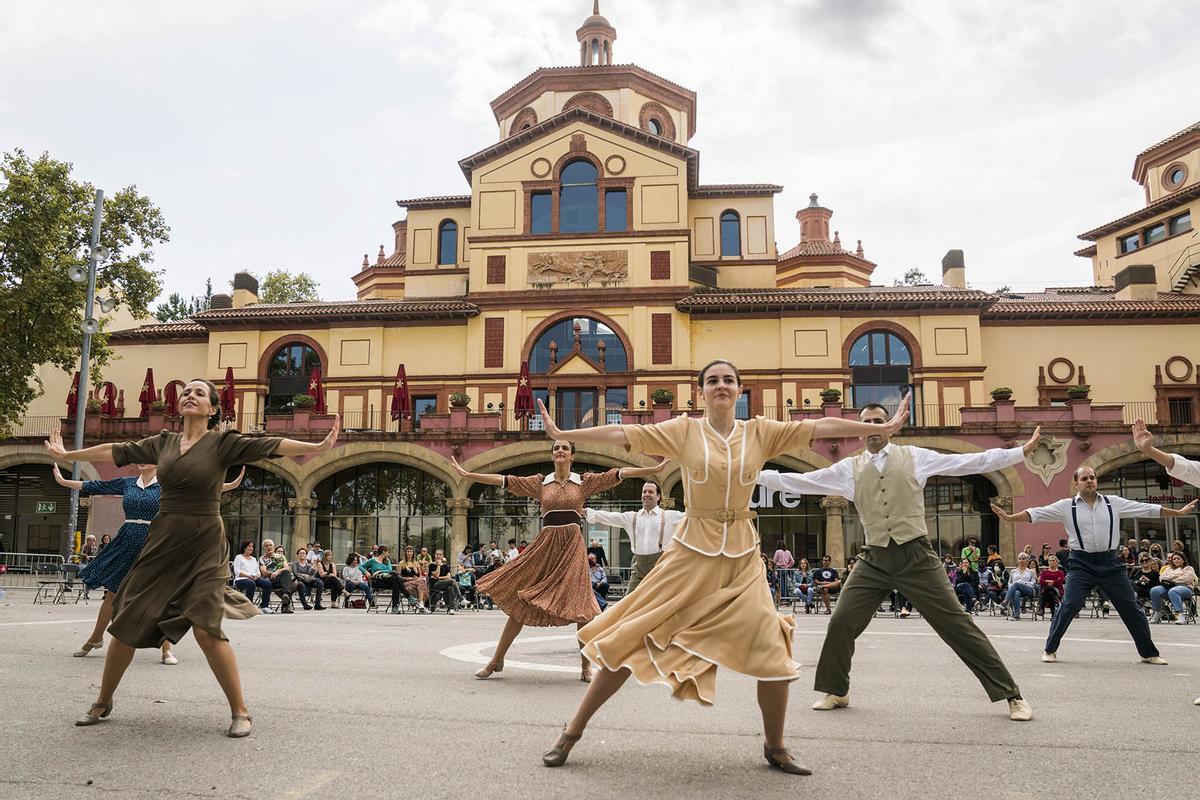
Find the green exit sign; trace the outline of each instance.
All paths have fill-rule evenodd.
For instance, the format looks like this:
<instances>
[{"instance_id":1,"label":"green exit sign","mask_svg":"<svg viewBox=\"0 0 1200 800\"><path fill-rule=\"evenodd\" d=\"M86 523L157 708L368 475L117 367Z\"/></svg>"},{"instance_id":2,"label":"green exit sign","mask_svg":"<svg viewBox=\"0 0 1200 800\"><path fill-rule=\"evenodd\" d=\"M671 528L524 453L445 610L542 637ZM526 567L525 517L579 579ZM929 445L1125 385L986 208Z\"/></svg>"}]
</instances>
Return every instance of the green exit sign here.
<instances>
[{"instance_id":1,"label":"green exit sign","mask_svg":"<svg viewBox=\"0 0 1200 800\"><path fill-rule=\"evenodd\" d=\"M56 510L56 501L36 501L36 514L54 514Z\"/></svg>"}]
</instances>

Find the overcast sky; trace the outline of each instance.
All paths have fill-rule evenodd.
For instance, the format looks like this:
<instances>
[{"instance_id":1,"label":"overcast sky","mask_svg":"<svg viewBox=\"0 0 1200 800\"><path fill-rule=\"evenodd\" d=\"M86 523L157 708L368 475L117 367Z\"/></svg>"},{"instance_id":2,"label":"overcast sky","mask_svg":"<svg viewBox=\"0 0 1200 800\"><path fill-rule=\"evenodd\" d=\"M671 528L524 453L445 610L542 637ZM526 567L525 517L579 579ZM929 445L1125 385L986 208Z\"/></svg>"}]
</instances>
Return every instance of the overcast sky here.
<instances>
[{"instance_id":1,"label":"overcast sky","mask_svg":"<svg viewBox=\"0 0 1200 800\"><path fill-rule=\"evenodd\" d=\"M1016 290L1090 283L1090 262L1073 256L1079 233L1138 208L1144 199L1130 176L1135 153L1200 118L1200 85L1192 79L1196 22L1190 3L1113 0L1046 2L835 0L602 0L601 9L616 28L615 61L639 65L697 92L701 183L777 182L776 237L781 251L799 240L795 212L817 191L845 245L860 238L882 284L915 266L936 278L946 249L965 249L969 284L989 290L1008 283ZM162 208L173 234L158 256L166 291L199 292L208 276L221 291L238 268L307 270L320 280L323 298L350 299L362 256L390 243L397 198L469 191L456 161L497 141L489 101L536 68L577 63L575 30L591 10L591 0L362 0L355 2L219 0L191 3L0 0L0 149L22 148L75 163L76 175L110 191L133 183Z\"/></svg>"}]
</instances>

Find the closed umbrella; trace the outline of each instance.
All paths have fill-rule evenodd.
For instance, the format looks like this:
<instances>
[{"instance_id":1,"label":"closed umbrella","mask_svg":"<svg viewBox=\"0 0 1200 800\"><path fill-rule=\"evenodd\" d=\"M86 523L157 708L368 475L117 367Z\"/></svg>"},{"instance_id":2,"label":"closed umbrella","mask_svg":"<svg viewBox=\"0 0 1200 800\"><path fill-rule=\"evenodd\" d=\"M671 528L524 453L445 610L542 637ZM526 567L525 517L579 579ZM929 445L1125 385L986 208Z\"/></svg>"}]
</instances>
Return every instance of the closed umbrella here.
<instances>
[{"instance_id":1,"label":"closed umbrella","mask_svg":"<svg viewBox=\"0 0 1200 800\"><path fill-rule=\"evenodd\" d=\"M140 409L139 416L143 417L147 417L150 411L149 406L157 399L152 368L147 368L146 373L139 397Z\"/></svg>"},{"instance_id":2,"label":"closed umbrella","mask_svg":"<svg viewBox=\"0 0 1200 800\"><path fill-rule=\"evenodd\" d=\"M310 374L310 381L307 394L315 399L314 413L321 415L327 414L325 395L323 387L321 368L315 366Z\"/></svg>"},{"instance_id":3,"label":"closed umbrella","mask_svg":"<svg viewBox=\"0 0 1200 800\"><path fill-rule=\"evenodd\" d=\"M80 379L80 374L77 370L74 374L73 381L67 397L67 417L74 417L77 411L79 385Z\"/></svg>"},{"instance_id":4,"label":"closed umbrella","mask_svg":"<svg viewBox=\"0 0 1200 800\"><path fill-rule=\"evenodd\" d=\"M171 381L165 387L163 393L163 397L165 408L166 415L178 415L178 385L176 381Z\"/></svg>"},{"instance_id":5,"label":"closed umbrella","mask_svg":"<svg viewBox=\"0 0 1200 800\"><path fill-rule=\"evenodd\" d=\"M235 419L235 392L233 372L232 367L227 367L223 388L220 392L220 398L222 417L223 420L228 421Z\"/></svg>"},{"instance_id":6,"label":"closed umbrella","mask_svg":"<svg viewBox=\"0 0 1200 800\"><path fill-rule=\"evenodd\" d=\"M101 414L108 416L115 416L116 412L116 386L111 382L105 382L102 389L103 395L101 402Z\"/></svg>"},{"instance_id":7,"label":"closed umbrella","mask_svg":"<svg viewBox=\"0 0 1200 800\"><path fill-rule=\"evenodd\" d=\"M391 419L396 420L412 417L411 398L409 392L404 364L400 363L395 381L391 402Z\"/></svg>"},{"instance_id":8,"label":"closed umbrella","mask_svg":"<svg viewBox=\"0 0 1200 800\"><path fill-rule=\"evenodd\" d=\"M515 401L514 414L517 419L532 417L535 413L532 389L530 383L528 361L522 362Z\"/></svg>"}]
</instances>

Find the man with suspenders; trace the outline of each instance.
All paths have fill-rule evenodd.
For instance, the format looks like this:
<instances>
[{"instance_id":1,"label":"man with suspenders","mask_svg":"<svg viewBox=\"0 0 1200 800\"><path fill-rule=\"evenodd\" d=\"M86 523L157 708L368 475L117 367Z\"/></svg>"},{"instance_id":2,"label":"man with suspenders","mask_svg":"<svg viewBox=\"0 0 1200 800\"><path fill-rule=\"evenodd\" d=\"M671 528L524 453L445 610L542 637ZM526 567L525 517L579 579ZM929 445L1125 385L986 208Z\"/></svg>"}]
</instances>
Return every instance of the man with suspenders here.
<instances>
[{"instance_id":1,"label":"man with suspenders","mask_svg":"<svg viewBox=\"0 0 1200 800\"><path fill-rule=\"evenodd\" d=\"M637 511L621 512L600 511L589 508L585 509L587 523L608 525L625 529L629 534L633 557L633 567L626 593L632 592L655 565L665 548L671 541L676 527L685 515L681 512L659 508L660 494L658 484L648 480L643 486L641 498L643 507Z\"/></svg>"},{"instance_id":2,"label":"man with suspenders","mask_svg":"<svg viewBox=\"0 0 1200 800\"><path fill-rule=\"evenodd\" d=\"M1148 622L1137 602L1124 563L1117 557L1121 534L1120 520L1124 518L1151 518L1187 516L1196 504L1195 500L1180 510L1098 494L1096 473L1091 467L1078 467L1072 477L1079 491L1074 497L1062 499L1052 504L1010 514L993 504L991 509L1002 519L1012 522L1057 522L1064 525L1071 551L1068 564L1064 599L1053 617L1042 660L1056 663L1059 645L1068 628L1093 588L1099 587L1116 608L1135 643L1143 663L1166 666L1152 640Z\"/></svg>"}]
</instances>

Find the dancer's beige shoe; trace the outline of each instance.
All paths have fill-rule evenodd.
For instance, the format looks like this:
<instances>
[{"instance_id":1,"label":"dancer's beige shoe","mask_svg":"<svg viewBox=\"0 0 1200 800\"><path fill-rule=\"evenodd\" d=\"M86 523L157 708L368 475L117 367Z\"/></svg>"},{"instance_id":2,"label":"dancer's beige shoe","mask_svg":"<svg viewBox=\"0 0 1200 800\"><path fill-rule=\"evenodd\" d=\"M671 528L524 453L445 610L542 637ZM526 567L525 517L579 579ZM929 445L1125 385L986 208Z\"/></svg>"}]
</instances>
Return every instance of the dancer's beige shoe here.
<instances>
[{"instance_id":1,"label":"dancer's beige shoe","mask_svg":"<svg viewBox=\"0 0 1200 800\"><path fill-rule=\"evenodd\" d=\"M111 702L107 704L101 704L95 703L91 705L87 713L79 718L74 722L75 726L87 726L96 725L109 716L113 707ZM91 712L99 709L102 712L97 715L91 713Z\"/></svg>"},{"instance_id":2,"label":"dancer's beige shoe","mask_svg":"<svg viewBox=\"0 0 1200 800\"><path fill-rule=\"evenodd\" d=\"M242 738L248 736L252 729L252 718L248 715L232 715L231 719L231 723L226 735L230 738Z\"/></svg>"},{"instance_id":3,"label":"dancer's beige shoe","mask_svg":"<svg viewBox=\"0 0 1200 800\"><path fill-rule=\"evenodd\" d=\"M1168 662L1164 659L1158 656L1152 656L1152 657L1141 658L1141 662L1146 664L1163 666L1168 665Z\"/></svg>"},{"instance_id":4,"label":"dancer's beige shoe","mask_svg":"<svg viewBox=\"0 0 1200 800\"><path fill-rule=\"evenodd\" d=\"M103 648L103 639L97 642L87 641L78 650L73 653L73 657L85 657L93 650L98 650Z\"/></svg>"},{"instance_id":5,"label":"dancer's beige shoe","mask_svg":"<svg viewBox=\"0 0 1200 800\"><path fill-rule=\"evenodd\" d=\"M1050 652L1044 652L1041 658L1042 661L1048 663L1057 663L1057 657L1056 653Z\"/></svg>"},{"instance_id":6,"label":"dancer's beige shoe","mask_svg":"<svg viewBox=\"0 0 1200 800\"><path fill-rule=\"evenodd\" d=\"M1015 721L1028 721L1032 719L1033 715L1032 709L1029 703L1025 700L1021 698L1010 698L1008 701L1010 712L1010 720Z\"/></svg>"},{"instance_id":7,"label":"dancer's beige shoe","mask_svg":"<svg viewBox=\"0 0 1200 800\"><path fill-rule=\"evenodd\" d=\"M483 668L475 672L474 676L479 679L486 679L492 676L493 673L499 673L503 671L504 666L503 661L499 662L491 662Z\"/></svg>"},{"instance_id":8,"label":"dancer's beige shoe","mask_svg":"<svg viewBox=\"0 0 1200 800\"><path fill-rule=\"evenodd\" d=\"M812 705L812 710L824 711L847 707L849 704L849 694L840 696L832 694L827 694Z\"/></svg>"}]
</instances>

